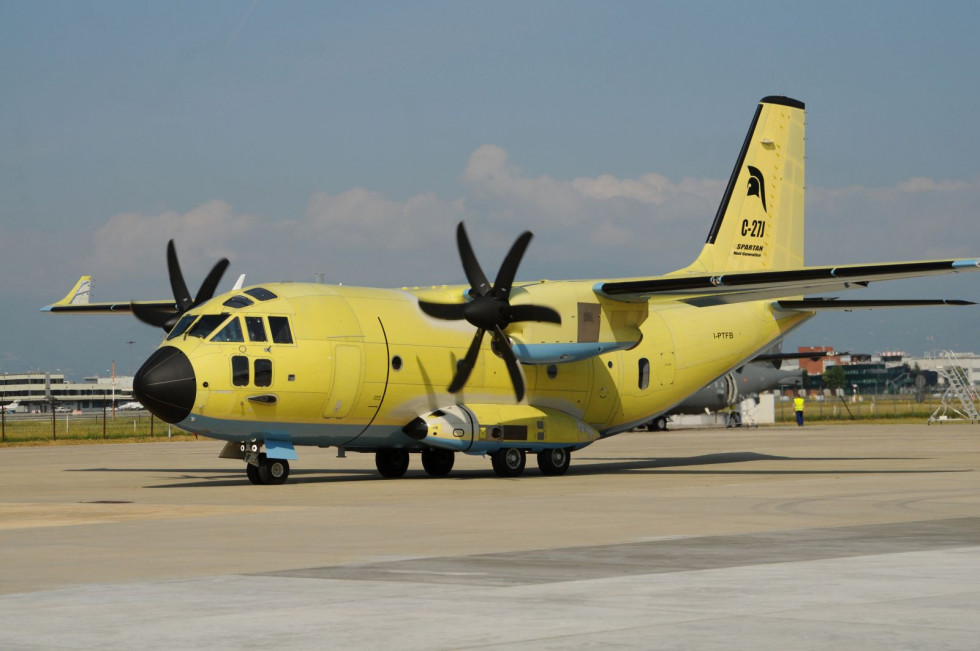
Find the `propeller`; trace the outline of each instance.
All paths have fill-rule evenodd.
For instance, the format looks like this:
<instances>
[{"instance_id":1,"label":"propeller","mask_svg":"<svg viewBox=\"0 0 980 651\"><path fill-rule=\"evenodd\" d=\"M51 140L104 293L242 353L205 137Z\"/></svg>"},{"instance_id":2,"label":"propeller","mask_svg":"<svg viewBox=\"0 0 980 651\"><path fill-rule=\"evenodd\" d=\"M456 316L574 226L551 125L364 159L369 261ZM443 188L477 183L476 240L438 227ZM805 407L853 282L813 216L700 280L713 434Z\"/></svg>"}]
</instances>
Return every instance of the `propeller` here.
<instances>
[{"instance_id":1,"label":"propeller","mask_svg":"<svg viewBox=\"0 0 980 651\"><path fill-rule=\"evenodd\" d=\"M132 312L140 320L147 324L163 328L165 332L169 332L184 313L212 298L223 274L229 265L229 261L223 258L214 265L201 285L196 296L192 299L182 274L175 250L174 240L169 240L167 247L167 263L170 283L175 300L175 306L174 310L136 303L131 303Z\"/></svg>"},{"instance_id":2,"label":"propeller","mask_svg":"<svg viewBox=\"0 0 980 651\"><path fill-rule=\"evenodd\" d=\"M419 300L419 306L422 311L432 317L445 320L465 320L477 329L464 359L457 363L457 371L447 391L454 393L460 391L466 383L475 364L485 333L490 332L494 349L505 361L518 402L524 398L525 386L523 371L503 330L513 323L527 321L561 323L561 318L557 311L549 307L534 305L510 305L509 298L518 266L532 237L532 233L526 231L517 238L504 260L491 287L476 258L462 222L457 226L457 244L464 271L471 287L468 293L472 301L460 304L444 304Z\"/></svg>"}]
</instances>

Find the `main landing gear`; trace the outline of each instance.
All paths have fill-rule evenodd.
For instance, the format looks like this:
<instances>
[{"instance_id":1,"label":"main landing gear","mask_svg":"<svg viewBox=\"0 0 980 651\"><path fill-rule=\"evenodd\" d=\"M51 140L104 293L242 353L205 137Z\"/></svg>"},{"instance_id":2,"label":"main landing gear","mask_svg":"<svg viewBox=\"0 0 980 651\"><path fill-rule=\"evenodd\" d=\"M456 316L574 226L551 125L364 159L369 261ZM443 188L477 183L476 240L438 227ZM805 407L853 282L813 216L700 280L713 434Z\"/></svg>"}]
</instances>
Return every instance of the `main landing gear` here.
<instances>
[{"instance_id":1,"label":"main landing gear","mask_svg":"<svg viewBox=\"0 0 980 651\"><path fill-rule=\"evenodd\" d=\"M526 463L526 451L516 448L505 448L491 455L493 469L498 476L505 477L518 477L523 473ZM537 453L537 463L542 474L548 476L556 476L565 474L570 466L571 451L566 448L554 448Z\"/></svg>"},{"instance_id":2,"label":"main landing gear","mask_svg":"<svg viewBox=\"0 0 980 651\"><path fill-rule=\"evenodd\" d=\"M409 452L403 449L380 449L375 454L376 467L381 475L386 478L399 478L405 474L409 465ZM453 468L455 459L455 453L449 450L431 448L422 450L421 455L423 468L429 476L440 477L447 476Z\"/></svg>"},{"instance_id":3,"label":"main landing gear","mask_svg":"<svg viewBox=\"0 0 980 651\"><path fill-rule=\"evenodd\" d=\"M398 448L378 449L375 453L376 468L384 478L399 478L405 475L409 466L410 453L406 450ZM501 477L519 477L525 469L527 452L519 448L504 448L490 455L494 472ZM421 451L422 466L427 474L434 477L444 477L449 475L454 466L455 452L436 448L426 448ZM542 474L548 476L556 476L565 474L570 466L571 450L567 448L554 448L537 453L537 464Z\"/></svg>"}]
</instances>

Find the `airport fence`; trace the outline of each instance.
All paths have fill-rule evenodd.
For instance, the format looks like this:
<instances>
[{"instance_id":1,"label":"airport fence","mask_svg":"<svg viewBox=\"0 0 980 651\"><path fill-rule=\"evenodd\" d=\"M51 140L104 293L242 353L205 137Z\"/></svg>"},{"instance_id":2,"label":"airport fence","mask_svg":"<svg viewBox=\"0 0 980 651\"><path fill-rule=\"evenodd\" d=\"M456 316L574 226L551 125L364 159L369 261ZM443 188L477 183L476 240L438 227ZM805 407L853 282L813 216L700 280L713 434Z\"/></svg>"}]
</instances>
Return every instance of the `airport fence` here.
<instances>
[{"instance_id":1,"label":"airport fence","mask_svg":"<svg viewBox=\"0 0 980 651\"><path fill-rule=\"evenodd\" d=\"M833 421L904 420L926 422L937 410L941 404L941 396L929 394L920 402L916 400L914 395L872 395L844 396L843 399L832 396L819 400L807 399L804 411L806 421ZM776 401L776 422L795 422L795 414L792 399ZM956 414L950 411L948 415L950 419L956 418Z\"/></svg>"},{"instance_id":2,"label":"airport fence","mask_svg":"<svg viewBox=\"0 0 980 651\"><path fill-rule=\"evenodd\" d=\"M13 444L55 442L96 442L101 440L121 442L125 441L193 437L193 436L154 417L146 410L103 412L83 412L79 413L59 412L43 414L4 414L0 426L0 444Z\"/></svg>"},{"instance_id":3,"label":"airport fence","mask_svg":"<svg viewBox=\"0 0 980 651\"><path fill-rule=\"evenodd\" d=\"M157 419L144 409L135 411L97 412L38 414L4 414L0 426L0 445L57 442L133 441L172 438L190 438L194 436ZM902 395L867 395L858 397L848 396L843 400L827 397L823 400L806 400L805 416L807 421L878 421L899 420L925 422L935 413L941 401L938 395L929 395L921 402L916 401L914 396ZM775 408L776 422L781 423L796 422L792 400L777 400Z\"/></svg>"}]
</instances>

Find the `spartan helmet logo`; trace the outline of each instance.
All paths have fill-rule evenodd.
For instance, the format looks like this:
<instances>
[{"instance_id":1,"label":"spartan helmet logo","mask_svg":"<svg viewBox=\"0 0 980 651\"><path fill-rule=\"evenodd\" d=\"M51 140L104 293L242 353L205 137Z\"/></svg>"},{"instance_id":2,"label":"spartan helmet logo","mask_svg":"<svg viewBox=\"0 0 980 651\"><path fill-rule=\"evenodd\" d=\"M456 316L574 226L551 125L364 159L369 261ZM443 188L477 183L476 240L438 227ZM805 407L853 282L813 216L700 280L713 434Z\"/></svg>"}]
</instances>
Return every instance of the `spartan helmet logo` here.
<instances>
[{"instance_id":1,"label":"spartan helmet logo","mask_svg":"<svg viewBox=\"0 0 980 651\"><path fill-rule=\"evenodd\" d=\"M758 196L762 203L763 211L767 213L765 193L764 177L760 170L753 166L747 166L750 176L747 185L747 196Z\"/></svg>"}]
</instances>

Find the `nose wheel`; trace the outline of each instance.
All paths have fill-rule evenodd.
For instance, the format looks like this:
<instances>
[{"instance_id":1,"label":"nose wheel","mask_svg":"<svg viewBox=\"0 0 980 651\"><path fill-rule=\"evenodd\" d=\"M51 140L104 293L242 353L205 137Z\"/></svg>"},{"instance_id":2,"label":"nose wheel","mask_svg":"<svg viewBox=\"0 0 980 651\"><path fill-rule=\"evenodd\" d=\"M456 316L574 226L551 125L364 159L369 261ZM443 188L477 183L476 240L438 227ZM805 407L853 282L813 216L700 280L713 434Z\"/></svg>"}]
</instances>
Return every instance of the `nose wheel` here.
<instances>
[{"instance_id":1,"label":"nose wheel","mask_svg":"<svg viewBox=\"0 0 980 651\"><path fill-rule=\"evenodd\" d=\"M287 460L283 459L269 459L265 453L260 453L255 463L249 461L246 465L246 473L250 483L258 485L279 485L285 483L289 475L289 465Z\"/></svg>"}]
</instances>

